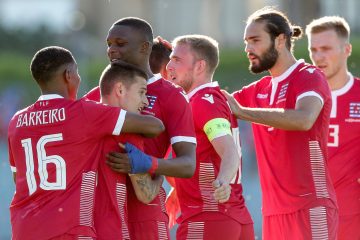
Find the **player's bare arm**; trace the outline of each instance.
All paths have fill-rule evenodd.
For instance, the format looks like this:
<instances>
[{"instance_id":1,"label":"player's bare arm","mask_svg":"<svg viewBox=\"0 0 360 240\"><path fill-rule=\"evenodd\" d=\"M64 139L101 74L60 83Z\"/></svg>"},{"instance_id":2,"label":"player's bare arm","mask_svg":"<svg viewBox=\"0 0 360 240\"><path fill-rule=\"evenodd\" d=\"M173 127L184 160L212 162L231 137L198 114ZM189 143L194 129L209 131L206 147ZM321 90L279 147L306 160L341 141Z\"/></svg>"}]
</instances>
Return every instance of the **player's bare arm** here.
<instances>
[{"instance_id":1,"label":"player's bare arm","mask_svg":"<svg viewBox=\"0 0 360 240\"><path fill-rule=\"evenodd\" d=\"M236 117L244 120L266 125L277 128L287 130L307 131L312 127L320 113L322 109L323 105L321 101L318 97L312 96L307 96L300 99L296 104L295 109L269 108L249 108L241 106L230 94L223 90L222 91L227 98L231 108Z\"/></svg>"},{"instance_id":2,"label":"player's bare arm","mask_svg":"<svg viewBox=\"0 0 360 240\"><path fill-rule=\"evenodd\" d=\"M162 122L162 121L157 118L150 116L146 115L142 115L135 113L127 112L125 116L125 119L124 124L122 128L122 132L135 133L142 134L147 137L154 137L158 135L165 130L165 128Z\"/></svg>"},{"instance_id":3,"label":"player's bare arm","mask_svg":"<svg viewBox=\"0 0 360 240\"><path fill-rule=\"evenodd\" d=\"M151 202L158 194L160 190L161 186L163 182L163 176L155 176L153 179L149 174L145 173L147 174L129 174L131 181L135 191L136 197L137 195L138 200L145 204L147 204Z\"/></svg>"},{"instance_id":4,"label":"player's bare arm","mask_svg":"<svg viewBox=\"0 0 360 240\"><path fill-rule=\"evenodd\" d=\"M155 173L161 175L183 178L188 178L192 177L195 171L196 165L196 144L188 142L179 142L172 145L172 147L176 155L176 157L168 160L164 159L159 159L158 167Z\"/></svg>"},{"instance_id":5,"label":"player's bare arm","mask_svg":"<svg viewBox=\"0 0 360 240\"><path fill-rule=\"evenodd\" d=\"M217 153L221 158L221 163L218 175L213 185L215 189L214 195L215 199L221 203L225 202L230 198L231 189L229 185L231 181L234 177L239 167L240 161L239 162L240 157L237 151L237 147L232 136L230 135L224 135L226 136L219 137L212 140L211 143Z\"/></svg>"}]
</instances>

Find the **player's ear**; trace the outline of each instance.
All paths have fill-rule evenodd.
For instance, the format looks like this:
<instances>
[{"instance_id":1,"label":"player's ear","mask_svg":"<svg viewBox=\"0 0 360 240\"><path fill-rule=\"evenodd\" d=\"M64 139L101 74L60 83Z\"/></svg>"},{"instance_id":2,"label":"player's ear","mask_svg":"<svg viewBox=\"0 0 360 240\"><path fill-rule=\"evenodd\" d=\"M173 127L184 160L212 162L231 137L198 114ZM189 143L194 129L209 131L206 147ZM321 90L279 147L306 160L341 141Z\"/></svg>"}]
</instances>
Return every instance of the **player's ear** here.
<instances>
[{"instance_id":1,"label":"player's ear","mask_svg":"<svg viewBox=\"0 0 360 240\"><path fill-rule=\"evenodd\" d=\"M275 43L275 47L278 49L284 47L286 47L286 39L285 34L282 33L280 34L274 39Z\"/></svg>"},{"instance_id":2,"label":"player's ear","mask_svg":"<svg viewBox=\"0 0 360 240\"><path fill-rule=\"evenodd\" d=\"M352 45L350 43L346 43L345 46L345 51L348 57L350 57L350 56L352 52Z\"/></svg>"},{"instance_id":3,"label":"player's ear","mask_svg":"<svg viewBox=\"0 0 360 240\"><path fill-rule=\"evenodd\" d=\"M148 52L151 53L151 49L152 47L150 42L148 41L144 41L141 46L141 52L144 53Z\"/></svg>"},{"instance_id":4,"label":"player's ear","mask_svg":"<svg viewBox=\"0 0 360 240\"><path fill-rule=\"evenodd\" d=\"M207 62L203 59L199 60L196 62L196 69L198 73L200 73L206 71L207 66Z\"/></svg>"},{"instance_id":5,"label":"player's ear","mask_svg":"<svg viewBox=\"0 0 360 240\"><path fill-rule=\"evenodd\" d=\"M66 83L69 83L71 79L71 71L69 67L66 67L64 70L62 76L63 74L63 78Z\"/></svg>"},{"instance_id":6,"label":"player's ear","mask_svg":"<svg viewBox=\"0 0 360 240\"><path fill-rule=\"evenodd\" d=\"M118 97L122 96L124 93L124 89L125 87L122 82L117 82L114 84L114 88L113 88L115 92L115 95Z\"/></svg>"}]
</instances>

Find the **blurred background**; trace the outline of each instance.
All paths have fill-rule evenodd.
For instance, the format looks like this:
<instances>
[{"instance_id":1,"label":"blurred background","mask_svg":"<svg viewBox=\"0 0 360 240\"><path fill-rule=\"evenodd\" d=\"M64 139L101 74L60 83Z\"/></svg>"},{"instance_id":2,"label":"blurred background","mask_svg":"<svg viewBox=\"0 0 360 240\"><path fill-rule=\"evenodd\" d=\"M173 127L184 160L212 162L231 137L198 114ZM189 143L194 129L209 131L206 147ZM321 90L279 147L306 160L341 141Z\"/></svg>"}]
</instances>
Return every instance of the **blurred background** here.
<instances>
[{"instance_id":1,"label":"blurred background","mask_svg":"<svg viewBox=\"0 0 360 240\"><path fill-rule=\"evenodd\" d=\"M84 94L97 84L101 72L107 64L105 39L108 30L114 21L122 17L133 16L145 19L153 26L154 36L160 35L169 41L182 34L206 34L218 40L220 45L220 65L215 75L215 80L219 82L220 86L232 92L261 77L249 74L248 61L243 51L244 47L242 37L246 19L254 11L267 5L275 6L286 13L294 24L304 28L312 19L326 15L338 15L343 17L349 22L352 32L353 52L349 63L350 71L359 76L360 53L359 42L360 23L356 18L360 4L359 0L180 0L32 0L0 0L0 240L9 240L11 230L8 208L14 191L14 187L8 161L7 146L7 126L10 119L16 111L32 103L38 98L40 91L31 76L29 66L32 57L38 49L51 45L58 45L69 49L77 59L82 80L79 96ZM257 239L261 239L261 192L259 184L251 130L248 123L240 122L240 131L243 149L243 175L244 195L248 206L254 220ZM306 37L295 43L295 56L310 62L308 55Z\"/></svg>"}]
</instances>

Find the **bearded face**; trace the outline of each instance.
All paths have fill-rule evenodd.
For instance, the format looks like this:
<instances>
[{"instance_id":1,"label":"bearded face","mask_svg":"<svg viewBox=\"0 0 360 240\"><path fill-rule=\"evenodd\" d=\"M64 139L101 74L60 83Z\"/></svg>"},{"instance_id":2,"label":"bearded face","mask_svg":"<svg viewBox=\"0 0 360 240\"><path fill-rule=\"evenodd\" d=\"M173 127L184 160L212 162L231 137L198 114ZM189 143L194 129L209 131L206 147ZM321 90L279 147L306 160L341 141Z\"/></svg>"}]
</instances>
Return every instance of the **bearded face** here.
<instances>
[{"instance_id":1,"label":"bearded face","mask_svg":"<svg viewBox=\"0 0 360 240\"><path fill-rule=\"evenodd\" d=\"M249 69L251 72L256 74L261 73L270 69L274 66L278 58L279 53L278 52L275 48L275 43L273 40L272 43L266 51L260 55L257 55L253 53L249 53L248 55L252 58L252 61L250 61Z\"/></svg>"}]
</instances>

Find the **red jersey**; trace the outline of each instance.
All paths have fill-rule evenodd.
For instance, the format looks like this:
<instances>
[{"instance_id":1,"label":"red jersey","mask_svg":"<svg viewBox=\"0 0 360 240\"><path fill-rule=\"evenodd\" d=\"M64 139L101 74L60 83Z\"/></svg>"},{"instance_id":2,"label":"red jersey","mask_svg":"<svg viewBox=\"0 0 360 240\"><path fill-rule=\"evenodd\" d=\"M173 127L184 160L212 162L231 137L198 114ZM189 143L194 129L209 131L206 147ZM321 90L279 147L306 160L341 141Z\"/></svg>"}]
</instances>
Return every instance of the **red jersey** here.
<instances>
[{"instance_id":1,"label":"red jersey","mask_svg":"<svg viewBox=\"0 0 360 240\"><path fill-rule=\"evenodd\" d=\"M130 239L127 220L127 196L126 183L131 185L131 181L127 182L127 175L115 172L107 165L105 159L101 159L99 166L98 182L96 190L95 219L95 226L97 234L97 239L101 240L114 239L120 240L123 239ZM107 137L105 140L103 150L103 156L112 151L124 151L119 148L118 143L120 142L124 144L128 142L134 145L141 150L143 150L143 137L135 134L122 134L119 136Z\"/></svg>"},{"instance_id":2,"label":"red jersey","mask_svg":"<svg viewBox=\"0 0 360 240\"><path fill-rule=\"evenodd\" d=\"M128 180L127 175L115 172L108 167L105 161L100 161L98 183L96 193L95 218L95 226L97 233L97 237L99 240L104 239L129 239L130 237L128 227L127 204L127 191L126 184L132 185L130 179ZM144 142L142 136L134 134L121 134L121 136L113 137L107 137L105 140L103 150L103 156L112 151L122 151L118 145L119 142L124 143L128 142L134 145L142 151L144 148ZM101 100L100 87L95 87L83 97L98 102Z\"/></svg>"},{"instance_id":3,"label":"red jersey","mask_svg":"<svg viewBox=\"0 0 360 240\"><path fill-rule=\"evenodd\" d=\"M316 67L306 64L301 59L283 74L275 78L267 76L233 94L236 100L243 106L257 108L274 108L295 109L296 102L304 96L316 96L322 101L323 107L316 121L309 131L288 131L254 123L252 124L259 169L259 174L263 197L263 212L265 216L290 213L304 208L318 206L336 207L335 193L329 177L327 165L328 156L327 151L327 137L331 104L331 94L324 75Z\"/></svg>"},{"instance_id":4,"label":"red jersey","mask_svg":"<svg viewBox=\"0 0 360 240\"><path fill-rule=\"evenodd\" d=\"M95 193L95 184L98 162L101 157L102 138L109 135L119 135L124 121L126 112L118 108L113 108L89 101L73 101L65 99L58 95L53 94L42 96L32 105L16 113L10 122L8 134L10 165L12 169L16 174L16 191L10 207L13 239L48 239L65 233L86 236L95 236L93 222L93 209Z\"/></svg>"},{"instance_id":5,"label":"red jersey","mask_svg":"<svg viewBox=\"0 0 360 240\"><path fill-rule=\"evenodd\" d=\"M349 74L350 81L342 88L331 92L332 96L332 106L330 118L329 137L328 147L329 155L329 169L333 184L336 192L340 215L351 215L360 213L360 187L358 181L360 170L360 85L360 79L356 78Z\"/></svg>"},{"instance_id":6,"label":"red jersey","mask_svg":"<svg viewBox=\"0 0 360 240\"><path fill-rule=\"evenodd\" d=\"M236 120L232 114L226 99L221 92L217 82L212 82L198 87L188 94L193 113L193 119L195 128L196 138L198 144L196 150L196 169L193 177L188 179L182 178L175 178L176 188L181 210L181 215L178 221L180 223L190 217L202 212L220 212L219 219L223 219L225 214L230 217L243 224L248 224L252 223L251 217L245 206L245 202L242 193L243 191L241 183L241 155L238 126ZM216 138L228 134L232 134L238 147L238 151L240 156L239 163L239 168L236 175L230 184L231 188L231 194L229 199L226 203L220 204L213 197L214 192L212 184L217 177L220 168L221 158L215 150L209 139L205 129L206 124L215 119L224 119L228 126L229 133L221 132L212 137ZM230 128L233 130L231 133Z\"/></svg>"},{"instance_id":7,"label":"red jersey","mask_svg":"<svg viewBox=\"0 0 360 240\"><path fill-rule=\"evenodd\" d=\"M149 106L143 110L143 114L146 114L154 116L162 120L165 126L165 131L155 138L149 138L145 139L145 153L155 157L162 158L164 157L170 145L179 142L185 142L196 143L191 109L186 96L180 87L177 87L172 83L162 78L160 74L155 74L154 77L148 80L147 91ZM128 195L128 200L129 222L144 221L168 221L168 217L166 213L165 204L166 195L165 191L162 187L159 194L150 204L144 204L139 201L134 194L134 190L129 190Z\"/></svg>"}]
</instances>

